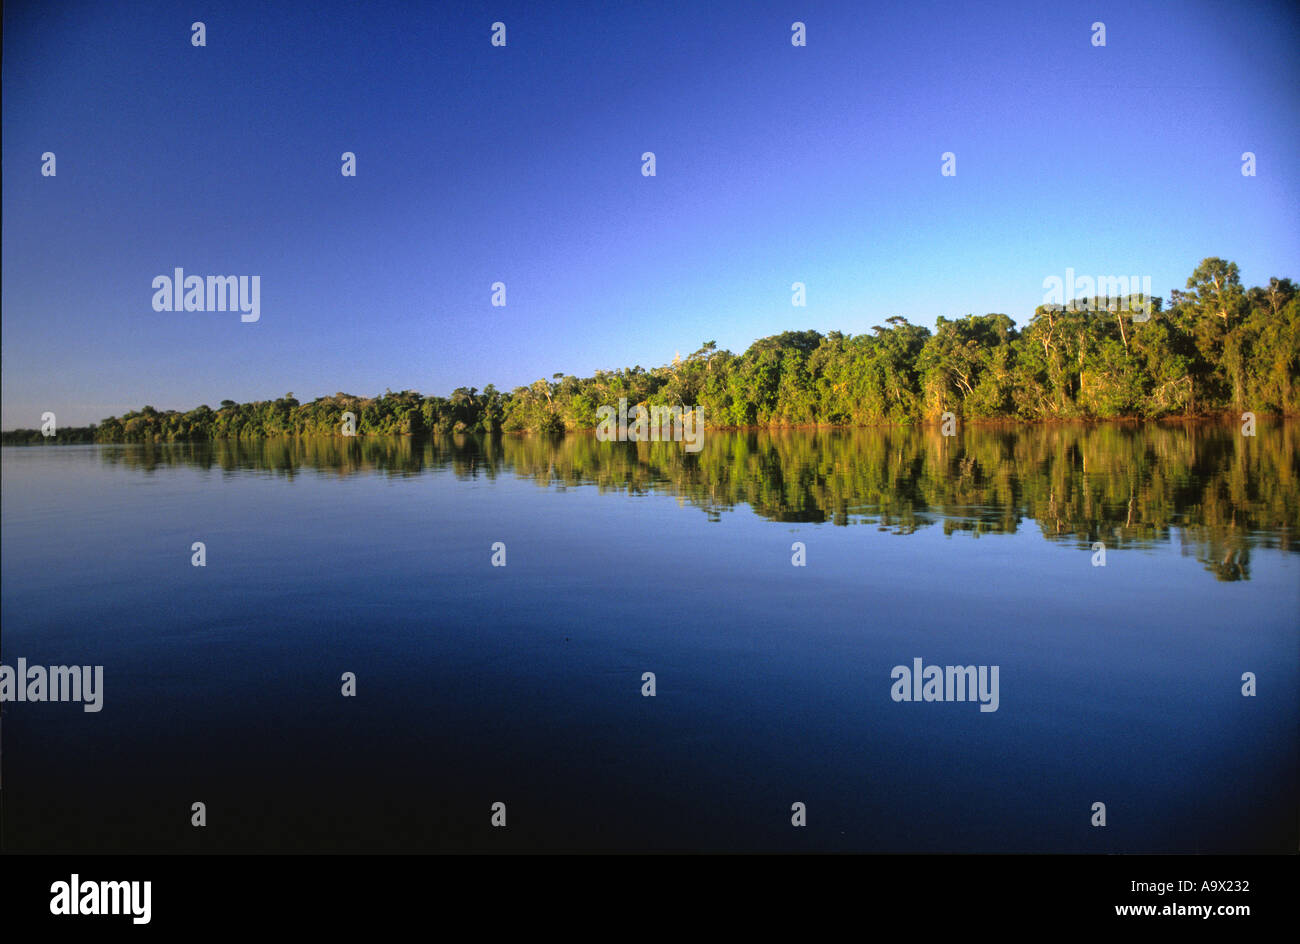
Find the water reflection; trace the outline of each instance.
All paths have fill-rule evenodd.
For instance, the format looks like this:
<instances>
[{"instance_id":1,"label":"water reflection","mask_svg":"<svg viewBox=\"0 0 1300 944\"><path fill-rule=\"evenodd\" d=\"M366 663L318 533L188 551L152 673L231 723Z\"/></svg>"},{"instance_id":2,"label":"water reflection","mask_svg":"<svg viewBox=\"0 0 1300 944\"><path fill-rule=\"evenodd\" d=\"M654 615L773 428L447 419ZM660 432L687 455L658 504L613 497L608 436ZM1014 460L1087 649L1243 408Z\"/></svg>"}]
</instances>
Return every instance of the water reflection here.
<instances>
[{"instance_id":1,"label":"water reflection","mask_svg":"<svg viewBox=\"0 0 1300 944\"><path fill-rule=\"evenodd\" d=\"M1255 437L1242 437L1237 426L1187 424L968 428L951 438L931 429L892 429L711 432L699 453L688 453L677 443L602 443L589 433L562 437L300 438L101 447L104 461L149 473L162 466L187 465L228 474L265 473L292 478L305 473L335 476L371 474L410 478L448 472L463 480L513 475L549 488L587 486L628 495L669 494L716 520L741 505L772 521L873 525L902 535L932 527L979 536L1036 528L1049 540L1068 542L1090 552L1097 541L1111 551L1173 541L1222 581L1249 580L1251 553L1256 547L1296 551L1296 527L1300 522L1300 447L1294 423L1261 427Z\"/></svg>"}]
</instances>

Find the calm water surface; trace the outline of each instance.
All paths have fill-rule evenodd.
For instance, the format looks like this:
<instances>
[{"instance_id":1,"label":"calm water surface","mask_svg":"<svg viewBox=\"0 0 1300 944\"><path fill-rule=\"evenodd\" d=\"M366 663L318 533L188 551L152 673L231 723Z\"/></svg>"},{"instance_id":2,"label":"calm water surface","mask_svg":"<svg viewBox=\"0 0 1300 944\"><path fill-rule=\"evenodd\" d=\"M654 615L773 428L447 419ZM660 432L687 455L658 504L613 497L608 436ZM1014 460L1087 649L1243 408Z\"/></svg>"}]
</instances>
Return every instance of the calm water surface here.
<instances>
[{"instance_id":1,"label":"calm water surface","mask_svg":"<svg viewBox=\"0 0 1300 944\"><path fill-rule=\"evenodd\" d=\"M599 444L592 436L416 441L296 440L207 445L15 447L2 450L3 662L104 665L103 711L62 703L6 703L3 716L3 843L9 851L819 850L997 852L1295 851L1300 687L1300 428L1272 425L1245 439L1235 427L1040 427L1011 431L969 430L954 438L910 430L711 434L695 456L675 444ZM890 670L917 658L928 664L999 666L999 710L981 713L977 702L894 702ZM489 826L493 802L507 803L507 828ZM208 826L190 827L193 802L207 804ZM206 542L207 567L191 567L192 542ZM807 804L807 827L791 827L793 802ZM341 697L342 673L356 673L357 697ZM1090 826L1094 802L1106 803L1107 827ZM507 567L491 567L493 542L505 543ZM657 696L641 696L643 672L655 672ZM1258 695L1242 696L1242 673L1255 672ZM806 567L791 566L794 542L805 545Z\"/></svg>"}]
</instances>

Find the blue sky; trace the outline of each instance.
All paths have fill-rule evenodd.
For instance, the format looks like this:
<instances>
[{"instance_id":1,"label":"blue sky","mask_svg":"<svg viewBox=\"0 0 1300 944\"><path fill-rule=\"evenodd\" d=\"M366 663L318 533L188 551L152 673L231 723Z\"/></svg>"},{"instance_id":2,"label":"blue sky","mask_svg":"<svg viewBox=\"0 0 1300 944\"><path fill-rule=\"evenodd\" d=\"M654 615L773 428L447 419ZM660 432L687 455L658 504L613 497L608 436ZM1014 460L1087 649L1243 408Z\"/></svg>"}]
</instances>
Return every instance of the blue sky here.
<instances>
[{"instance_id":1,"label":"blue sky","mask_svg":"<svg viewBox=\"0 0 1300 944\"><path fill-rule=\"evenodd\" d=\"M756 338L792 328L864 332L895 314L932 327L935 317L1004 311L1023 326L1053 274L1150 275L1155 293L1167 297L1206 255L1236 260L1247 285L1300 274L1300 56L1300 17L1291 3L764 3L416 4L226 4L5 3L3 44L3 428L39 426L44 410L75 426L144 405L185 410L202 403L406 389L445 395L459 385L510 388L546 375L665 363L711 339L739 353ZM247 325L231 312L153 312L151 280L178 267L188 274L261 276L261 321ZM491 283L507 283L507 307L490 306ZM357 177L341 176L341 152L357 153ZM789 44L794 20L807 23L807 47ZM793 281L807 284L807 308L791 307ZM507 47L490 46L491 23L506 23ZM1257 154L1257 177L1241 176L1241 152ZM190 45L192 21L206 23L207 47ZM657 177L640 175L642 152L656 152ZM57 177L40 175L43 152L57 154ZM956 153L957 176L940 175L943 152ZM1091 45L1092 22L1106 23L1106 47Z\"/></svg>"}]
</instances>

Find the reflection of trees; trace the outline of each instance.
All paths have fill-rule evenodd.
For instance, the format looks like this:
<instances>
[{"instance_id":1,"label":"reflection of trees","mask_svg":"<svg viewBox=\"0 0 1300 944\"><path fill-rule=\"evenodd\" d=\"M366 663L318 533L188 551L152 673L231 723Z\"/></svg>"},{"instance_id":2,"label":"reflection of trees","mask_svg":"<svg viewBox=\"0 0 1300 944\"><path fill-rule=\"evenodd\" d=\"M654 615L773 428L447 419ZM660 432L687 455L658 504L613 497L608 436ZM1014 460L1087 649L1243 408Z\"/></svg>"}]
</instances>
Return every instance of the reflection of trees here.
<instances>
[{"instance_id":1,"label":"reflection of trees","mask_svg":"<svg viewBox=\"0 0 1300 944\"><path fill-rule=\"evenodd\" d=\"M930 429L712 432L699 453L687 453L680 443L603 443L584 433L564 437L300 438L104 447L104 460L149 472L161 466L195 466L230 474L249 471L293 477L306 471L338 477L361 473L406 477L449 472L462 479L512 474L546 487L590 486L630 495L670 494L714 518L743 504L769 520L785 522L871 523L903 535L937 523L948 533L1012 533L1030 519L1047 539L1067 541L1086 551L1098 540L1112 550L1176 540L1222 580L1248 579L1252 547L1295 549L1295 528L1300 519L1300 448L1292 425L1262 427L1254 438L1242 437L1235 426L1176 425L967 428L949 439Z\"/></svg>"}]
</instances>

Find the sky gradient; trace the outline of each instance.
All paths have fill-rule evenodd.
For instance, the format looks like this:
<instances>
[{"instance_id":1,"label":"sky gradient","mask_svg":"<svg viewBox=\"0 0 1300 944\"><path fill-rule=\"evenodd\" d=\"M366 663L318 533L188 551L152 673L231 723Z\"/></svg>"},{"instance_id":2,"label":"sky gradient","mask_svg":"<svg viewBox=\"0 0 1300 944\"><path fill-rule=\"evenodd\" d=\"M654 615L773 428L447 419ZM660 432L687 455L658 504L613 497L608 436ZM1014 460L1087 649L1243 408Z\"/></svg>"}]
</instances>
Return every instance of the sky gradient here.
<instances>
[{"instance_id":1,"label":"sky gradient","mask_svg":"<svg viewBox=\"0 0 1300 944\"><path fill-rule=\"evenodd\" d=\"M937 3L485 4L228 4L5 3L3 47L2 428L37 427L45 410L79 426L144 405L183 410L205 403L409 389L444 395L459 386L511 388L544 376L665 363L711 339L739 354L756 338L795 328L862 333L896 314L932 328L935 318L1004 311L1023 327L1052 275L1150 275L1155 294L1167 297L1206 255L1237 261L1247 286L1300 275L1300 15L1292 3ZM178 267L188 274L261 276L261 321L244 325L236 312L153 312L151 280ZM490 46L491 23L506 22L508 46ZM790 45L790 24L807 23L807 47ZM791 307L793 281L807 284L807 308ZM206 23L207 47L190 45L192 21ZM357 177L340 175L342 152L356 152ZM507 283L507 307L489 304L494 281ZM641 176L642 152L656 152L657 177ZM1241 152L1255 152L1258 176L1241 175ZM40 175L44 151L57 154L57 177ZM957 176L941 176L941 154L955 152ZM1093 21L1106 23L1106 47L1091 45Z\"/></svg>"}]
</instances>

